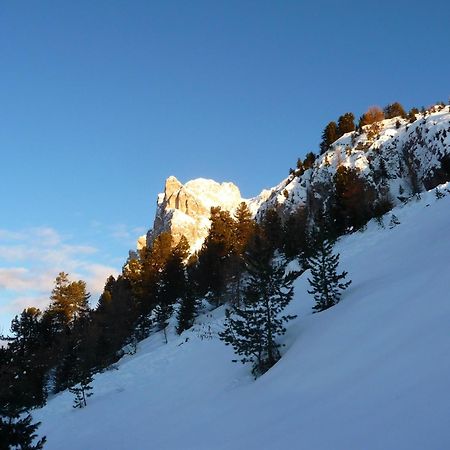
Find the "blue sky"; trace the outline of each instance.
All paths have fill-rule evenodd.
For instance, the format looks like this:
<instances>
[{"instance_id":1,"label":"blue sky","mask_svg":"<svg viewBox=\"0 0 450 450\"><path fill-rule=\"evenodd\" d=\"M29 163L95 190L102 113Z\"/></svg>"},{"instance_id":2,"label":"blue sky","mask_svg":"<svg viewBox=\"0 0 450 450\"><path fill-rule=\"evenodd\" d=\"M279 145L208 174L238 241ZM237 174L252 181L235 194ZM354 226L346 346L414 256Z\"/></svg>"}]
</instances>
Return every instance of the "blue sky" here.
<instances>
[{"instance_id":1,"label":"blue sky","mask_svg":"<svg viewBox=\"0 0 450 450\"><path fill-rule=\"evenodd\" d=\"M258 1L43 1L1 2L0 7L0 150L1 154L0 291L0 325L6 332L11 315L30 303L44 305L57 272L63 270L87 280L95 298L107 273L119 270L137 236L151 226L157 193L161 191L166 177L173 174L183 182L197 177L236 182L244 196L250 197L284 178L299 156L317 148L324 125L348 110L359 116L368 106L400 101L406 108L426 106L449 97L450 3L438 0L430 4L417 1L346 2Z\"/></svg>"}]
</instances>

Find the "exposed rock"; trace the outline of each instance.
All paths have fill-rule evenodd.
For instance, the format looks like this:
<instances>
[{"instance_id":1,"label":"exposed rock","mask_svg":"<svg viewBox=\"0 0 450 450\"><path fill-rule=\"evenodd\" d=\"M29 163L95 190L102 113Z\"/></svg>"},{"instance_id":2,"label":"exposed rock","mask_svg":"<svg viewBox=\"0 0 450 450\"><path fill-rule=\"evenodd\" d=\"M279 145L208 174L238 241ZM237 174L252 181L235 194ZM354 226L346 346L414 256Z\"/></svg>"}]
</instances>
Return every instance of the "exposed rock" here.
<instances>
[{"instance_id":1,"label":"exposed rock","mask_svg":"<svg viewBox=\"0 0 450 450\"><path fill-rule=\"evenodd\" d=\"M208 232L210 224L209 217L211 207L218 206L231 212L243 201L239 189L232 183L218 183L212 180L198 179L190 181L184 185L173 175L166 180L164 193L158 195L157 209L153 227L147 236L147 243L151 242L156 236L165 231L170 231L176 243L184 234L193 250L200 247Z\"/></svg>"}]
</instances>

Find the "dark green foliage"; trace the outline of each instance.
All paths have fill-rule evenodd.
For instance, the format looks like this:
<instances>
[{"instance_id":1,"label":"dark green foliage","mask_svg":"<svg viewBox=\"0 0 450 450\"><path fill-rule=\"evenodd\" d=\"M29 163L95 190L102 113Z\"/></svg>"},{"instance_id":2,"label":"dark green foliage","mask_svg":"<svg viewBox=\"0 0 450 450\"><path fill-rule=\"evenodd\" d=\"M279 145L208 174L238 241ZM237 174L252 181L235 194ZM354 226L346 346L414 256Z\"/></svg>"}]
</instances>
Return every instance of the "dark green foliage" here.
<instances>
[{"instance_id":1,"label":"dark green foliage","mask_svg":"<svg viewBox=\"0 0 450 450\"><path fill-rule=\"evenodd\" d=\"M357 230L361 229L373 216L373 207L376 197L376 193L374 189L364 178L360 177L357 170L344 166L340 166L337 170L333 178L335 190L335 198L332 207L331 215L337 232L341 234L352 229Z\"/></svg>"},{"instance_id":2,"label":"dark green foliage","mask_svg":"<svg viewBox=\"0 0 450 450\"><path fill-rule=\"evenodd\" d=\"M46 437L42 437L36 442L37 436L36 431L40 424L40 422L32 423L32 416L29 414L24 417L16 416L4 417L0 416L0 449L5 450L38 450L42 449L46 441Z\"/></svg>"},{"instance_id":3,"label":"dark green foliage","mask_svg":"<svg viewBox=\"0 0 450 450\"><path fill-rule=\"evenodd\" d=\"M354 115L350 112L348 112L339 117L338 122L338 127L337 129L338 133L338 137L340 137L345 134L349 132L355 131Z\"/></svg>"},{"instance_id":4,"label":"dark green foliage","mask_svg":"<svg viewBox=\"0 0 450 450\"><path fill-rule=\"evenodd\" d=\"M330 122L325 128L322 134L322 140L320 144L320 154L324 154L327 150L328 151L332 143L336 141L340 136L339 137L338 125L334 122Z\"/></svg>"},{"instance_id":5,"label":"dark green foliage","mask_svg":"<svg viewBox=\"0 0 450 450\"><path fill-rule=\"evenodd\" d=\"M179 335L184 331L192 327L194 322L197 310L197 300L195 297L191 288L187 286L181 299L177 317L177 326L176 330Z\"/></svg>"},{"instance_id":6,"label":"dark green foliage","mask_svg":"<svg viewBox=\"0 0 450 450\"><path fill-rule=\"evenodd\" d=\"M440 189L435 188L435 195L436 199L441 199L446 196L445 195L445 194L439 190Z\"/></svg>"},{"instance_id":7,"label":"dark green foliage","mask_svg":"<svg viewBox=\"0 0 450 450\"><path fill-rule=\"evenodd\" d=\"M384 112L386 119L390 119L392 118L399 117L406 118L407 116L405 111L403 107L400 103L396 102L393 103L388 105L384 108Z\"/></svg>"},{"instance_id":8,"label":"dark green foliage","mask_svg":"<svg viewBox=\"0 0 450 450\"><path fill-rule=\"evenodd\" d=\"M86 371L77 385L75 385L68 389L70 393L74 394L74 399L73 408L83 408L87 406L87 398L91 397L94 394L91 392L92 388L91 384L93 380L92 375L89 371Z\"/></svg>"},{"instance_id":9,"label":"dark green foliage","mask_svg":"<svg viewBox=\"0 0 450 450\"><path fill-rule=\"evenodd\" d=\"M316 159L316 155L312 152L308 152L305 157L303 161L299 158L298 158L295 171L294 169L290 169L290 174L292 174L298 177L302 176L306 170L312 168Z\"/></svg>"},{"instance_id":10,"label":"dark green foliage","mask_svg":"<svg viewBox=\"0 0 450 450\"><path fill-rule=\"evenodd\" d=\"M55 286L50 296L51 302L48 312L52 317L56 325L57 331L62 331L65 326L71 326L76 320L89 314L89 302L90 294L86 292L86 283L81 280L74 282L70 281L67 273L62 272L56 277Z\"/></svg>"},{"instance_id":11,"label":"dark green foliage","mask_svg":"<svg viewBox=\"0 0 450 450\"><path fill-rule=\"evenodd\" d=\"M289 215L284 224L283 231L283 251L287 258L293 258L302 255L302 259L309 254L308 235L307 231L308 213L306 207L300 207L295 211Z\"/></svg>"},{"instance_id":12,"label":"dark green foliage","mask_svg":"<svg viewBox=\"0 0 450 450\"><path fill-rule=\"evenodd\" d=\"M312 289L308 293L313 294L316 303L313 309L317 312L325 310L333 306L339 302L342 293L351 283L351 281L343 282L347 274L345 271L338 275L337 271L339 263L339 254L333 254L333 243L328 239L316 239L316 248L314 254L307 260L311 271L311 278L307 278Z\"/></svg>"},{"instance_id":13,"label":"dark green foliage","mask_svg":"<svg viewBox=\"0 0 450 450\"><path fill-rule=\"evenodd\" d=\"M283 245L283 230L281 218L277 211L273 208L267 210L262 218L260 225L266 241L272 251L279 249L281 250Z\"/></svg>"},{"instance_id":14,"label":"dark green foliage","mask_svg":"<svg viewBox=\"0 0 450 450\"><path fill-rule=\"evenodd\" d=\"M200 295L208 295L210 302L216 306L224 303L227 284L230 276L232 258L234 253L234 247L235 243L234 234L234 228L235 224L233 219L228 212L219 208L211 208L211 227L208 235L203 244L198 256L197 272L196 276L200 292Z\"/></svg>"},{"instance_id":15,"label":"dark green foliage","mask_svg":"<svg viewBox=\"0 0 450 450\"><path fill-rule=\"evenodd\" d=\"M313 167L314 164L316 159L316 155L312 152L310 152L305 155L305 159L303 161L303 167L305 171Z\"/></svg>"},{"instance_id":16,"label":"dark green foliage","mask_svg":"<svg viewBox=\"0 0 450 450\"><path fill-rule=\"evenodd\" d=\"M232 310L228 310L224 331L219 334L220 338L227 345L232 345L236 354L241 356L241 363L253 362L253 373L255 377L264 373L278 361L280 357L279 346L275 337L285 334L284 324L296 316L280 315L293 297L293 282L298 274L294 273L285 274L287 263L283 261L274 261L273 251L270 247L265 245L261 237L256 237L252 247L247 256L247 264L249 276L244 292L244 298L240 306L234 306Z\"/></svg>"},{"instance_id":17,"label":"dark green foliage","mask_svg":"<svg viewBox=\"0 0 450 450\"><path fill-rule=\"evenodd\" d=\"M397 226L398 225L400 225L400 222L397 216L393 214L392 214L389 225L389 229L390 227L391 229Z\"/></svg>"}]
</instances>

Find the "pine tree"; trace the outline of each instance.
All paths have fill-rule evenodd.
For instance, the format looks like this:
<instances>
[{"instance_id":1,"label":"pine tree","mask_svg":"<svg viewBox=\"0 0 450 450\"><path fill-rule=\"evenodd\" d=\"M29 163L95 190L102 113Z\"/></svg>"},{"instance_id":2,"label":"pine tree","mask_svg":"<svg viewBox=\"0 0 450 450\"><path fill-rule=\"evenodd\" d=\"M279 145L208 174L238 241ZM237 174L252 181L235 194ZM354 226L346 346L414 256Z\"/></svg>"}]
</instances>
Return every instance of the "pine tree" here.
<instances>
[{"instance_id":1,"label":"pine tree","mask_svg":"<svg viewBox=\"0 0 450 450\"><path fill-rule=\"evenodd\" d=\"M87 398L91 397L94 394L91 392L92 388L91 384L93 380L91 371L85 370L82 376L80 382L68 389L70 393L74 394L75 398L74 399L73 408L83 408L87 406Z\"/></svg>"},{"instance_id":2,"label":"pine tree","mask_svg":"<svg viewBox=\"0 0 450 450\"><path fill-rule=\"evenodd\" d=\"M400 103L396 102L389 104L384 108L384 113L386 118L389 119L400 116L400 117L405 118L407 117L406 113L403 107Z\"/></svg>"},{"instance_id":3,"label":"pine tree","mask_svg":"<svg viewBox=\"0 0 450 450\"><path fill-rule=\"evenodd\" d=\"M66 325L70 327L77 319L89 314L89 302L90 294L86 292L86 283L81 280L74 282L70 282L68 274L61 271L56 278L55 285L50 297L51 303L48 309L48 313L52 316L57 331L62 331Z\"/></svg>"},{"instance_id":4,"label":"pine tree","mask_svg":"<svg viewBox=\"0 0 450 450\"><path fill-rule=\"evenodd\" d=\"M161 272L157 297L158 303L155 309L155 319L159 331L163 330L166 343L167 343L167 336L166 329L168 321L172 314L174 305L184 295L186 288L186 275L184 261L188 254L188 242L184 235L177 245L172 250Z\"/></svg>"},{"instance_id":5,"label":"pine tree","mask_svg":"<svg viewBox=\"0 0 450 450\"><path fill-rule=\"evenodd\" d=\"M247 256L247 263L249 278L245 289L243 302L241 306L234 306L232 311L227 310L225 328L219 335L226 345L232 345L236 354L241 356L241 363L253 362L252 373L256 376L263 374L279 360L280 356L279 349L280 345L275 338L285 333L284 323L296 317L288 315L279 316L293 298L293 283L297 275L296 273L285 274L287 261L275 261L272 249L264 244L261 238L257 237L253 246Z\"/></svg>"},{"instance_id":6,"label":"pine tree","mask_svg":"<svg viewBox=\"0 0 450 450\"><path fill-rule=\"evenodd\" d=\"M187 286L181 299L179 308L177 316L177 324L176 331L178 334L182 334L182 332L192 327L195 319L197 308L197 300L194 295L192 288L189 286Z\"/></svg>"},{"instance_id":7,"label":"pine tree","mask_svg":"<svg viewBox=\"0 0 450 450\"><path fill-rule=\"evenodd\" d=\"M231 275L232 267L232 262L235 251L235 222L228 211L224 211L219 207L212 207L210 216L211 224L209 232L198 255L198 259L196 271L196 276L199 290L199 294L206 296L215 307L225 302L225 296L229 279Z\"/></svg>"},{"instance_id":8,"label":"pine tree","mask_svg":"<svg viewBox=\"0 0 450 450\"><path fill-rule=\"evenodd\" d=\"M335 121L334 123L333 121L326 126L322 134L322 140L320 144L320 154L324 154L327 150L328 151L332 143L336 141L339 137L338 130L338 126ZM304 169L308 168L310 167L307 167Z\"/></svg>"},{"instance_id":9,"label":"pine tree","mask_svg":"<svg viewBox=\"0 0 450 450\"><path fill-rule=\"evenodd\" d=\"M0 416L0 448L6 450L41 450L46 442L46 437L43 437L36 442L35 441L37 437L36 431L40 424L40 422L32 423L32 416L28 413L25 417L15 416L6 417Z\"/></svg>"},{"instance_id":10,"label":"pine tree","mask_svg":"<svg viewBox=\"0 0 450 450\"><path fill-rule=\"evenodd\" d=\"M355 131L354 117L353 113L349 112L348 112L339 117L337 129L338 137L340 137L349 132Z\"/></svg>"},{"instance_id":11,"label":"pine tree","mask_svg":"<svg viewBox=\"0 0 450 450\"><path fill-rule=\"evenodd\" d=\"M303 161L303 167L305 171L313 167L314 164L316 159L316 155L312 152L308 152L305 156L305 158Z\"/></svg>"},{"instance_id":12,"label":"pine tree","mask_svg":"<svg viewBox=\"0 0 450 450\"><path fill-rule=\"evenodd\" d=\"M29 385L30 381L29 376L33 369L32 366L26 369L18 362L16 352L9 347L0 347L0 449L19 449L33 450L41 449L46 439L45 437L41 439L35 444L33 444L36 438L36 431L40 423L32 423L32 417L28 412L32 407L44 405L42 399L37 399L35 395L35 389L30 390ZM42 391L42 380L38 383Z\"/></svg>"},{"instance_id":13,"label":"pine tree","mask_svg":"<svg viewBox=\"0 0 450 450\"><path fill-rule=\"evenodd\" d=\"M333 245L331 241L326 239L316 239L316 250L313 256L307 259L311 272L311 279L307 278L312 289L307 293L313 294L316 304L313 308L316 313L327 309L333 306L339 302L342 293L351 283L351 281L343 282L348 273L345 271L338 275L337 270L339 263L339 254L333 254Z\"/></svg>"}]
</instances>

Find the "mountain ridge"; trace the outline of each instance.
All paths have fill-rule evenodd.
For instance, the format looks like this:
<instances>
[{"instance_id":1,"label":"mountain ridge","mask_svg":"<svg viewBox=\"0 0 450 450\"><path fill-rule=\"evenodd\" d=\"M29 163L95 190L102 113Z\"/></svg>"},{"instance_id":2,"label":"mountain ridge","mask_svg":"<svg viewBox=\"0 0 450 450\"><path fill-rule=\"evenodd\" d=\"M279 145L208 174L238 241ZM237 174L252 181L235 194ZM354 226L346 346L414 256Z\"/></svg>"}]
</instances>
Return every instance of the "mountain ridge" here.
<instances>
[{"instance_id":1,"label":"mountain ridge","mask_svg":"<svg viewBox=\"0 0 450 450\"><path fill-rule=\"evenodd\" d=\"M242 198L238 187L230 182L220 183L202 178L191 180L182 185L173 175L167 179L164 192L158 195L157 206L153 227L148 231L145 239L141 236L138 248L143 247L144 241L149 245L161 232L170 231L178 241L181 235L186 235L192 251L198 250L207 234L210 225L209 216L211 206L220 207L232 214L240 202L245 202L256 219L260 220L269 209L276 209L285 219L298 208L304 206L314 197L319 202L327 203L331 180L339 167L346 167L354 170L371 185L376 192L377 198L388 197L394 206L423 190L428 190L450 179L450 106L437 105L424 112L416 113L414 121L400 116L375 122L343 135L332 144L329 150L316 158L312 166L301 173L294 171L277 185L269 189L265 189L258 195L249 199ZM210 190L217 194L211 196Z\"/></svg>"}]
</instances>

